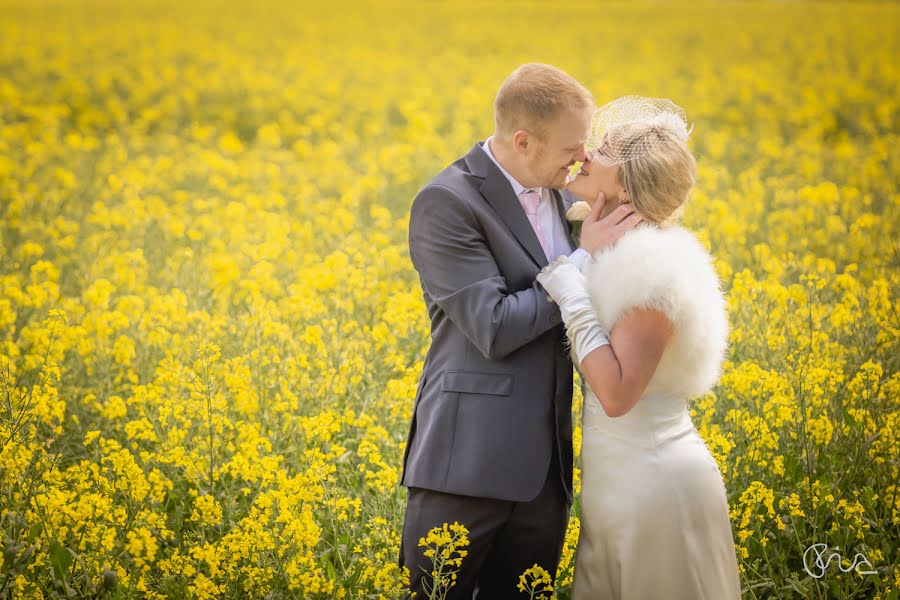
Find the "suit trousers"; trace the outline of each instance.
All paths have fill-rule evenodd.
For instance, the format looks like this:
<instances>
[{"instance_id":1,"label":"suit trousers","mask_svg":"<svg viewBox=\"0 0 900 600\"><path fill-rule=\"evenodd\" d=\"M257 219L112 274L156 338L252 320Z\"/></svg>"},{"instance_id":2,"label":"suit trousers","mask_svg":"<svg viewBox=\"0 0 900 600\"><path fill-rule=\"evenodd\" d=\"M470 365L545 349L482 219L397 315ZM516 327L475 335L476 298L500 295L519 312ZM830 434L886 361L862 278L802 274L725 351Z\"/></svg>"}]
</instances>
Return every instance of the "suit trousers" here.
<instances>
[{"instance_id":1,"label":"suit trousers","mask_svg":"<svg viewBox=\"0 0 900 600\"><path fill-rule=\"evenodd\" d=\"M562 484L558 455L555 445L543 488L535 498L525 503L452 494L414 487L409 487L400 548L400 566L406 566L410 573L410 589L419 599L428 597L424 584L431 585L432 562L417 543L433 527L456 521L468 528L469 547L458 572L456 582L447 595L447 600L466 599L490 600L517 599L522 597L517 588L520 574L537 563L555 577L564 542L570 506Z\"/></svg>"}]
</instances>

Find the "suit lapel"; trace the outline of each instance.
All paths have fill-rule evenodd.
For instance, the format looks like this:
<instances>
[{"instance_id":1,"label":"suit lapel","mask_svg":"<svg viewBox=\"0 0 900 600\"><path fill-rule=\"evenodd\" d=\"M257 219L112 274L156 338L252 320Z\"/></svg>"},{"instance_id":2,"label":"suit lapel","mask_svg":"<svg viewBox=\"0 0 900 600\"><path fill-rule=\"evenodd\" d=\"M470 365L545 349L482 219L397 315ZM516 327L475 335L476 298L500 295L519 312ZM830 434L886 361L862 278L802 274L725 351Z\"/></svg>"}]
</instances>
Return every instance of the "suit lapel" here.
<instances>
[{"instance_id":1,"label":"suit lapel","mask_svg":"<svg viewBox=\"0 0 900 600\"><path fill-rule=\"evenodd\" d=\"M513 234L540 267L546 266L548 262L547 258L530 222L508 181L500 171L496 169L496 175L490 173L480 188L480 192L491 205Z\"/></svg>"},{"instance_id":2,"label":"suit lapel","mask_svg":"<svg viewBox=\"0 0 900 600\"><path fill-rule=\"evenodd\" d=\"M537 237L524 211L509 182L503 174L481 148L482 142L478 142L466 157L466 162L473 174L484 179L479 190L482 195L493 208L499 217L529 254L535 263L542 268L549 262Z\"/></svg>"}]
</instances>

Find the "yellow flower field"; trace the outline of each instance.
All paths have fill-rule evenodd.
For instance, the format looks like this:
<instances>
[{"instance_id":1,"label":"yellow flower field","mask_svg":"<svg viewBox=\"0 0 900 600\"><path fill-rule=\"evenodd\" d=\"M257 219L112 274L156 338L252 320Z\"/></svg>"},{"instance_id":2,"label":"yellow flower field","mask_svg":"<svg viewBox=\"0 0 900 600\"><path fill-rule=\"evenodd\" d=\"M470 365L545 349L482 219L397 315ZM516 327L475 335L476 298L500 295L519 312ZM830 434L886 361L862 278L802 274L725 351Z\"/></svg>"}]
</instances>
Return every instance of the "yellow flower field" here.
<instances>
[{"instance_id":1,"label":"yellow flower field","mask_svg":"<svg viewBox=\"0 0 900 600\"><path fill-rule=\"evenodd\" d=\"M492 133L492 98L503 79L523 61L550 62L580 79L601 104L625 93L670 98L687 110L700 174L685 222L709 245L728 295L732 331L726 372L712 394L694 400L692 416L724 473L745 598L900 598L900 240L900 7L891 4L783 3L567 5L531 2L235 2L0 0L0 538L0 597L388 598L400 596L405 578L396 561L406 491L398 486L401 456L430 330L419 283L407 253L408 210L414 195L435 173ZM568 599L578 526L576 501L555 594ZM822 574L804 569L803 551L819 542L841 555ZM857 552L866 558L874 574L860 574L852 565ZM548 586L535 571L530 591L544 598Z\"/></svg>"}]
</instances>

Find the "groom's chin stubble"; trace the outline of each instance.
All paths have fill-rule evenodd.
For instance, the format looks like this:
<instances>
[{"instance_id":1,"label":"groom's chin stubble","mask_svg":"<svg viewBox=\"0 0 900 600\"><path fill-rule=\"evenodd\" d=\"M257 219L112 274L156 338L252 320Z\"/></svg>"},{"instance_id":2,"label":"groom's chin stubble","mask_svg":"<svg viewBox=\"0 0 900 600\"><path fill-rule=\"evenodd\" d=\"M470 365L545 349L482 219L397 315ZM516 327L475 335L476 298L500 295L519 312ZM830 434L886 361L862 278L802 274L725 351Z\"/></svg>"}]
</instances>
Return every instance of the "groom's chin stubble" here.
<instances>
[{"instance_id":1,"label":"groom's chin stubble","mask_svg":"<svg viewBox=\"0 0 900 600\"><path fill-rule=\"evenodd\" d=\"M554 179L547 187L561 191L561 190L565 189L568 182L567 175L561 178Z\"/></svg>"}]
</instances>

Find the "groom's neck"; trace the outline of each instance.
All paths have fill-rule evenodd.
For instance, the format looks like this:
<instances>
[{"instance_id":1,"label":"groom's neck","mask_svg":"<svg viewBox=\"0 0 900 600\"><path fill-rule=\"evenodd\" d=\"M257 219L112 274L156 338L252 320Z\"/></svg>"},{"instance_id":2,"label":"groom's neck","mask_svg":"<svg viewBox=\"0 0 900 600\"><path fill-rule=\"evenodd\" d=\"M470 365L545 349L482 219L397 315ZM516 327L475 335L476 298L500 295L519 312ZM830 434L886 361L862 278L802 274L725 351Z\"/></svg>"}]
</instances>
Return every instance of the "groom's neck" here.
<instances>
[{"instance_id":1,"label":"groom's neck","mask_svg":"<svg viewBox=\"0 0 900 600\"><path fill-rule=\"evenodd\" d=\"M512 148L498 140L495 136L489 140L489 148L494 157L501 166L517 181L525 187L533 187L530 183L530 178L523 165L518 161L519 157L514 148Z\"/></svg>"}]
</instances>

